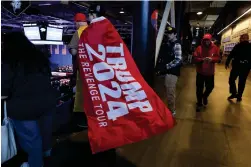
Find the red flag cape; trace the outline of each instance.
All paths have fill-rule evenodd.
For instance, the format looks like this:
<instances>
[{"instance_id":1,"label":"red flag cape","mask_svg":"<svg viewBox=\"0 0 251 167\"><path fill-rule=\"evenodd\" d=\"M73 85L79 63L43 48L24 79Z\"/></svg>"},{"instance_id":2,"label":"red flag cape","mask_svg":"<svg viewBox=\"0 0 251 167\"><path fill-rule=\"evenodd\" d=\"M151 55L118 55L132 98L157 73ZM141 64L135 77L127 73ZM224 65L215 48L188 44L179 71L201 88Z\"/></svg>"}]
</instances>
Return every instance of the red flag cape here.
<instances>
[{"instance_id":1,"label":"red flag cape","mask_svg":"<svg viewBox=\"0 0 251 167\"><path fill-rule=\"evenodd\" d=\"M88 121L88 134L92 152L95 153L118 147L123 145L140 141L167 130L174 126L174 120L171 113L165 105L152 89L145 81L141 75L128 49L112 24L105 17L99 17L93 21L90 25L82 34L79 43L79 66L82 83L84 99L83 105Z\"/></svg>"}]
</instances>

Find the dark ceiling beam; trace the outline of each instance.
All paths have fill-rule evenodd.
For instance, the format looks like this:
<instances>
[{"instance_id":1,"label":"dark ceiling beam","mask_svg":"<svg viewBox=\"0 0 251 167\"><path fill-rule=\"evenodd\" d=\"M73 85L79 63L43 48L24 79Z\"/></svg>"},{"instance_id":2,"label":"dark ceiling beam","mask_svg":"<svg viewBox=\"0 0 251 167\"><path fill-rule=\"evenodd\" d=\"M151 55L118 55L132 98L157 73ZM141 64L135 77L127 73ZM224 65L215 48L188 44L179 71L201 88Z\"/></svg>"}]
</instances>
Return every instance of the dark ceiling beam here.
<instances>
[{"instance_id":1,"label":"dark ceiling beam","mask_svg":"<svg viewBox=\"0 0 251 167\"><path fill-rule=\"evenodd\" d=\"M128 24L132 24L132 22L127 20L126 19L122 17L117 15L110 11L110 9L108 9L107 11L106 9L106 14L107 16L112 18L115 19L128 23ZM89 8L91 4L90 4L86 2L71 2L74 3L76 5L77 5L81 6L85 8Z\"/></svg>"}]
</instances>

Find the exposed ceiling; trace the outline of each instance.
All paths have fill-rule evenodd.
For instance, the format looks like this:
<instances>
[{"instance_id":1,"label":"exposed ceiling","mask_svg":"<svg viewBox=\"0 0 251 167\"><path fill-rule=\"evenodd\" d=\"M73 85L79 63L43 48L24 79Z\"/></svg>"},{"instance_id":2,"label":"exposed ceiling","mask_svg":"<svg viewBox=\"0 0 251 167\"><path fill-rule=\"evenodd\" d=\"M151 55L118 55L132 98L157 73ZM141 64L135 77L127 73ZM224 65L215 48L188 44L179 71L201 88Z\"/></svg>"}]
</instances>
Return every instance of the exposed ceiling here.
<instances>
[{"instance_id":1,"label":"exposed ceiling","mask_svg":"<svg viewBox=\"0 0 251 167\"><path fill-rule=\"evenodd\" d=\"M188 15L190 21L190 25L193 27L206 27L208 28L212 26L217 19L221 10L223 9L226 3L226 1L190 1L192 2L187 2L186 8L186 12ZM199 12L203 12L202 13L201 15L196 14Z\"/></svg>"},{"instance_id":2,"label":"exposed ceiling","mask_svg":"<svg viewBox=\"0 0 251 167\"><path fill-rule=\"evenodd\" d=\"M22 29L23 24L26 23L43 22L47 22L53 24L60 25L64 27L64 34L69 35L73 34L76 28L73 19L75 14L79 12L83 13L87 15L88 8L90 4L96 2L86 2L52 1L32 1L30 7L23 13L18 16L15 16L12 14L2 6L1 9L1 20L2 32L6 32L18 29ZM99 2L105 7L107 16L109 19L121 33L128 34L126 33L131 33L132 21L132 17L130 14L130 7L131 3L126 3L116 2L108 3L103 2ZM123 14L119 14L120 10L122 10L125 12Z\"/></svg>"}]
</instances>

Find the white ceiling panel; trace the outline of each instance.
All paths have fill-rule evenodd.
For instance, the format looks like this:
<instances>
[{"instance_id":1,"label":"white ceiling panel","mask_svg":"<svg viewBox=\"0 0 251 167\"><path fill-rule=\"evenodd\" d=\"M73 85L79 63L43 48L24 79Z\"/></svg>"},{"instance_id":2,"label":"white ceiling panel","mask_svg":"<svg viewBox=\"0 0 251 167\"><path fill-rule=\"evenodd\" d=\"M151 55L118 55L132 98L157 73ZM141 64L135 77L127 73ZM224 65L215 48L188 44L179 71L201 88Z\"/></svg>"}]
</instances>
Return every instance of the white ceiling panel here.
<instances>
[{"instance_id":1,"label":"white ceiling panel","mask_svg":"<svg viewBox=\"0 0 251 167\"><path fill-rule=\"evenodd\" d=\"M206 20L210 21L213 20L215 21L215 19L216 21L219 15L207 15Z\"/></svg>"}]
</instances>

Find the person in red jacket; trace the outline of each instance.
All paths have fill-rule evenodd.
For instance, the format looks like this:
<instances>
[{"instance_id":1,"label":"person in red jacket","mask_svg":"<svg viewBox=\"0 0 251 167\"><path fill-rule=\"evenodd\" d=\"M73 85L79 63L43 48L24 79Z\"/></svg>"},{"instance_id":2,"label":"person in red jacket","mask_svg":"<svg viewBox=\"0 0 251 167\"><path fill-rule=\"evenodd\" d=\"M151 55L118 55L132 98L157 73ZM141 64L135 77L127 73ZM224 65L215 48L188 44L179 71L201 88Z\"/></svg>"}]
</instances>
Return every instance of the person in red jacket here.
<instances>
[{"instance_id":1,"label":"person in red jacket","mask_svg":"<svg viewBox=\"0 0 251 167\"><path fill-rule=\"evenodd\" d=\"M208 102L208 97L212 91L214 87L214 82L215 64L219 61L220 57L219 52L219 48L211 42L212 38L211 34L205 34L202 41L200 46L196 49L193 56L194 56L194 60L196 63L197 70L196 85L197 105L197 112L198 110L199 112L203 105L207 106ZM204 84L205 86L205 92L204 89Z\"/></svg>"}]
</instances>

